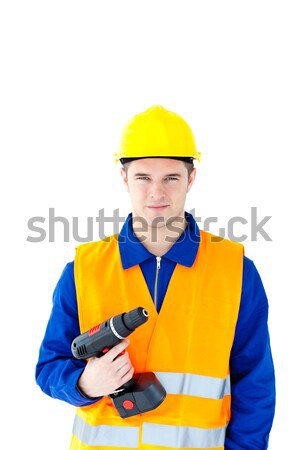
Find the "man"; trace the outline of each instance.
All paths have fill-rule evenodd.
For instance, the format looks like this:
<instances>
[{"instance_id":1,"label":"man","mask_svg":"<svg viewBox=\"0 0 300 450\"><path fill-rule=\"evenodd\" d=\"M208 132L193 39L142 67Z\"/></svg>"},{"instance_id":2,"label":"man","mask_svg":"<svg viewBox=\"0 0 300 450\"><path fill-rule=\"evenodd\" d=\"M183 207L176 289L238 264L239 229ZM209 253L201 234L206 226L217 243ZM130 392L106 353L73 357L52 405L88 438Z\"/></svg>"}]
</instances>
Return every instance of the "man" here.
<instances>
[{"instance_id":1,"label":"man","mask_svg":"<svg viewBox=\"0 0 300 450\"><path fill-rule=\"evenodd\" d=\"M186 122L178 115L157 105L136 116L125 127L116 161L122 161L121 176L131 198L132 210L119 234L103 241L79 245L74 262L67 264L54 292L53 309L41 348L36 371L37 382L46 394L78 406L70 449L155 449L202 448L236 450L266 450L274 414L275 396L274 373L267 326L268 302L260 277L252 261L244 256L242 245L225 239L219 239L199 229L193 217L184 210L186 196L194 183L196 172L192 161L199 158L192 132ZM149 320L130 335L130 342L126 338L100 358L90 358L87 362L74 359L70 349L72 340L79 334L115 315L142 305L149 313ZM154 371L168 393L165 400L153 411L123 419L119 416L108 395L132 378L134 372Z\"/></svg>"}]
</instances>

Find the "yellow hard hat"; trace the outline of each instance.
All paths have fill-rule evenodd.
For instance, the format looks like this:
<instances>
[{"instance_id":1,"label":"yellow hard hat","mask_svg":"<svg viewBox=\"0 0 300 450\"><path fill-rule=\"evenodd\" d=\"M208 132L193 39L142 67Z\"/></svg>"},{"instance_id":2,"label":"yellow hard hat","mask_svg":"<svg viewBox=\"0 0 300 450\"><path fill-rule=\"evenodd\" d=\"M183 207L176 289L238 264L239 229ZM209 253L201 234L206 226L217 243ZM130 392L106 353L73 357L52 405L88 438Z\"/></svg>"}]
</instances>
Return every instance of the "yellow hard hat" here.
<instances>
[{"instance_id":1,"label":"yellow hard hat","mask_svg":"<svg viewBox=\"0 0 300 450\"><path fill-rule=\"evenodd\" d=\"M116 162L124 158L166 157L172 158L190 158L200 160L200 152L197 151L194 137L191 129L187 123L182 117L175 113L167 110L159 105L155 105L143 112L134 116L127 124L123 131L118 152L114 156Z\"/></svg>"}]
</instances>

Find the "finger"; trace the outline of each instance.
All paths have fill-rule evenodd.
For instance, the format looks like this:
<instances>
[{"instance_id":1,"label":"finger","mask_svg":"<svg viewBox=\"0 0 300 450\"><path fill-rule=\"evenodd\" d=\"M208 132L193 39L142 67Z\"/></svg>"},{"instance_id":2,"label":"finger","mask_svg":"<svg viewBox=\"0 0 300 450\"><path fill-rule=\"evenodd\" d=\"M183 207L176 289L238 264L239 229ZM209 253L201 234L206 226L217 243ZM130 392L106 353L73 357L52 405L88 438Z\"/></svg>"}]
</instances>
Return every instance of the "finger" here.
<instances>
[{"instance_id":1,"label":"finger","mask_svg":"<svg viewBox=\"0 0 300 450\"><path fill-rule=\"evenodd\" d=\"M127 381L131 380L134 374L134 369L132 366L126 373L125 372L121 378L122 385L123 384L127 382Z\"/></svg>"},{"instance_id":2,"label":"finger","mask_svg":"<svg viewBox=\"0 0 300 450\"><path fill-rule=\"evenodd\" d=\"M127 359L123 359L119 364L114 366L113 368L115 371L115 373L117 373L125 367L129 368L132 367L131 360L130 362L129 358Z\"/></svg>"},{"instance_id":3,"label":"finger","mask_svg":"<svg viewBox=\"0 0 300 450\"><path fill-rule=\"evenodd\" d=\"M116 375L120 380L128 373L134 370L131 364L126 364L120 368L116 373Z\"/></svg>"},{"instance_id":4,"label":"finger","mask_svg":"<svg viewBox=\"0 0 300 450\"><path fill-rule=\"evenodd\" d=\"M130 363L130 359L127 351L124 355L120 356L117 357L111 364L112 368L116 371L117 371L121 368L126 364L132 364Z\"/></svg>"},{"instance_id":5,"label":"finger","mask_svg":"<svg viewBox=\"0 0 300 450\"><path fill-rule=\"evenodd\" d=\"M114 347L109 350L102 358L104 358L108 361L112 361L128 346L130 341L128 339L124 339L118 344Z\"/></svg>"}]
</instances>

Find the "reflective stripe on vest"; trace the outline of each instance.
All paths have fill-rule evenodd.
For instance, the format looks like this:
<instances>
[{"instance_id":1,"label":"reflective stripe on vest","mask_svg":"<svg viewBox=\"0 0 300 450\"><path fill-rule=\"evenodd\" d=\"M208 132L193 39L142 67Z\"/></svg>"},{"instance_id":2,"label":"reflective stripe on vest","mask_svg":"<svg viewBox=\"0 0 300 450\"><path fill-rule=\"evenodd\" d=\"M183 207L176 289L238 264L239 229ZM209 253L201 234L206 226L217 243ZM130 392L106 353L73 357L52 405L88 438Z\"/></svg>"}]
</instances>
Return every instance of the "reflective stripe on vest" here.
<instances>
[{"instance_id":1,"label":"reflective stripe on vest","mask_svg":"<svg viewBox=\"0 0 300 450\"><path fill-rule=\"evenodd\" d=\"M230 377L229 375L224 379L212 377L193 374L159 372L155 372L157 377L165 388L168 394L181 394L214 399L218 400L221 399L226 395L230 395Z\"/></svg>"},{"instance_id":2,"label":"reflective stripe on vest","mask_svg":"<svg viewBox=\"0 0 300 450\"><path fill-rule=\"evenodd\" d=\"M138 448L139 427L121 426L122 427L105 425L97 426L93 426L86 424L87 423L76 414L73 427L73 433L80 441L86 445L95 446L117 446L129 448Z\"/></svg>"},{"instance_id":3,"label":"reflective stripe on vest","mask_svg":"<svg viewBox=\"0 0 300 450\"><path fill-rule=\"evenodd\" d=\"M180 448L214 448L223 446L225 437L226 427L207 429L192 427L162 425L158 424L144 423L143 428L142 440L143 444Z\"/></svg>"},{"instance_id":4,"label":"reflective stripe on vest","mask_svg":"<svg viewBox=\"0 0 300 450\"><path fill-rule=\"evenodd\" d=\"M224 443L226 427L206 429L194 427L162 425L144 422L142 426L142 443L146 445L165 446L171 448L210 448L221 447ZM97 426L92 426L87 424L78 416L76 416L73 429L73 433L84 445L129 448L138 449L139 427L123 426L122 427L105 425Z\"/></svg>"}]
</instances>

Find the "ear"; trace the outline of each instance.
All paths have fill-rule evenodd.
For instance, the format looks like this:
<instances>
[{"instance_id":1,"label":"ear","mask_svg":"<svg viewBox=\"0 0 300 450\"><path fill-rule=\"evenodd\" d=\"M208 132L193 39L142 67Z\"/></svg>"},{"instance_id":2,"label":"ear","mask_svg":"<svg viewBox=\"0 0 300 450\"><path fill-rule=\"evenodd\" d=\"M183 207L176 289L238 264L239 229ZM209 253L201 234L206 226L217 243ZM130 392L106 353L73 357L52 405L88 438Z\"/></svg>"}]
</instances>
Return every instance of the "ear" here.
<instances>
[{"instance_id":1,"label":"ear","mask_svg":"<svg viewBox=\"0 0 300 450\"><path fill-rule=\"evenodd\" d=\"M194 182L196 175L196 168L193 168L192 172L191 173L188 181L187 192L187 194L190 190Z\"/></svg>"},{"instance_id":2,"label":"ear","mask_svg":"<svg viewBox=\"0 0 300 450\"><path fill-rule=\"evenodd\" d=\"M121 167L120 172L123 182L127 191L128 192L129 192L129 188L127 174L124 168L125 167Z\"/></svg>"}]
</instances>

